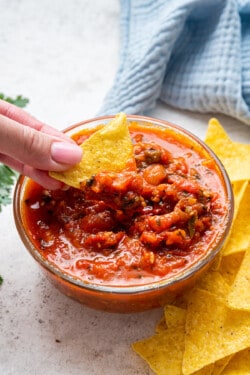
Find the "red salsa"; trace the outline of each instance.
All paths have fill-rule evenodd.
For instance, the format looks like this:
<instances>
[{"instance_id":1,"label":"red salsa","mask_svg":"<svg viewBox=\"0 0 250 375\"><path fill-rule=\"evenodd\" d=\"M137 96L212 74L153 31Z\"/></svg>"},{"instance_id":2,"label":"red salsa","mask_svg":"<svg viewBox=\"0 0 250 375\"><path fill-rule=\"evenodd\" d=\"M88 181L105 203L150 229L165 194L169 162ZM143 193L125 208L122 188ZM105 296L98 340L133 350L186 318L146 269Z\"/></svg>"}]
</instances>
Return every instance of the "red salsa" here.
<instances>
[{"instance_id":1,"label":"red salsa","mask_svg":"<svg viewBox=\"0 0 250 375\"><path fill-rule=\"evenodd\" d=\"M212 243L224 228L224 222L227 211L227 204L225 188L216 164L202 147L187 137L167 129L153 129L131 121L130 130L133 143L136 167L127 169L120 173L103 172L94 176L83 185L81 190L73 188L53 191L47 190L29 179L25 191L22 210L26 228L31 240L44 257L66 273L90 283L110 285L138 285L153 282L173 275L189 267L207 252ZM91 130L84 130L73 137L80 143L89 136Z\"/></svg>"}]
</instances>

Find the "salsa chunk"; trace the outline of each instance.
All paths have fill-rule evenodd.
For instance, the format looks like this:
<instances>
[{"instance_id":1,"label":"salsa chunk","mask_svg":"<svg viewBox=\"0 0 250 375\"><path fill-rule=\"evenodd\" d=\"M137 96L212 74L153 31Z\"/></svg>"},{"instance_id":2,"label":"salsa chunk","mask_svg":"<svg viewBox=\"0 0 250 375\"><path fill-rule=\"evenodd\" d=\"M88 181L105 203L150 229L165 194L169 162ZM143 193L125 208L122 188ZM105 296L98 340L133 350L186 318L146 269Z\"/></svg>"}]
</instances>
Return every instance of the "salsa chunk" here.
<instances>
[{"instance_id":1,"label":"salsa chunk","mask_svg":"<svg viewBox=\"0 0 250 375\"><path fill-rule=\"evenodd\" d=\"M194 142L179 135L174 136L168 129L149 128L132 121L129 128L133 144L134 162L123 171L118 173L103 171L93 176L82 184L80 190L72 187L63 190L49 191L32 181L27 184L23 206L23 215L30 238L45 258L70 275L90 283L110 285L140 285L169 277L188 268L206 253L220 231L222 231L227 208L225 188L215 162L210 157L206 151L196 146ZM74 139L80 144L91 134L89 129L75 135Z\"/></svg>"}]
</instances>

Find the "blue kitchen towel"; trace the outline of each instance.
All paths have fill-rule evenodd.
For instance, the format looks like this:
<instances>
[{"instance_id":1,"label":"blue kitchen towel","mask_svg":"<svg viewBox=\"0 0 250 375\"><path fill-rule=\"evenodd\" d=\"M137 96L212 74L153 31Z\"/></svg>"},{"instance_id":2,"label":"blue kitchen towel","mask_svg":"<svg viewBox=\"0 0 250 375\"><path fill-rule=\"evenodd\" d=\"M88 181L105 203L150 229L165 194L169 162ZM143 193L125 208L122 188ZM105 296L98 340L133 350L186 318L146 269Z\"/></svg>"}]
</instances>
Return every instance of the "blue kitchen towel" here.
<instances>
[{"instance_id":1,"label":"blue kitchen towel","mask_svg":"<svg viewBox=\"0 0 250 375\"><path fill-rule=\"evenodd\" d=\"M121 0L121 29L120 64L112 86L105 99L99 114L115 114L121 111L131 114L145 114L154 107L158 99L178 108L206 113L223 113L234 117L250 125L250 0Z\"/></svg>"}]
</instances>

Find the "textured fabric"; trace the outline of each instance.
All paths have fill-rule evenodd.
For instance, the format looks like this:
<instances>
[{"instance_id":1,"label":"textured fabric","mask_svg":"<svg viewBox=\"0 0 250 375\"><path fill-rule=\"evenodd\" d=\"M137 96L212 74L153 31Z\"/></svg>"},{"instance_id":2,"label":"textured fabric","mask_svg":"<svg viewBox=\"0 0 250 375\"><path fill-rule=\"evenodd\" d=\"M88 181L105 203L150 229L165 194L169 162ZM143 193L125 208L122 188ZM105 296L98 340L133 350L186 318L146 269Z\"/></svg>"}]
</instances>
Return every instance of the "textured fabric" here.
<instances>
[{"instance_id":1,"label":"textured fabric","mask_svg":"<svg viewBox=\"0 0 250 375\"><path fill-rule=\"evenodd\" d=\"M105 99L100 114L114 114L120 111L124 111L129 114L144 114L155 106L157 98L178 108L201 112L222 113L232 116L250 125L250 0L121 0L121 43L120 64L113 85Z\"/></svg>"}]
</instances>

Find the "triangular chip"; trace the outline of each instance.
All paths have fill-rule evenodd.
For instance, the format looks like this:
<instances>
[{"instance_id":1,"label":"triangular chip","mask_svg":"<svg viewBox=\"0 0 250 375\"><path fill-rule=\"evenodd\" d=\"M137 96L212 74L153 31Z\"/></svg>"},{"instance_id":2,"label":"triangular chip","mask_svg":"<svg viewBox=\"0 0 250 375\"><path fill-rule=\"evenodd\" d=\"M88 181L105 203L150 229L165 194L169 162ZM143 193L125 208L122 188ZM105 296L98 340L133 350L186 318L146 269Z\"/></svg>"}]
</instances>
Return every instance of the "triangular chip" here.
<instances>
[{"instance_id":1,"label":"triangular chip","mask_svg":"<svg viewBox=\"0 0 250 375\"><path fill-rule=\"evenodd\" d=\"M172 328L185 325L186 317L186 310L182 308L172 305L165 305L164 310L164 312L166 324L168 328Z\"/></svg>"},{"instance_id":2,"label":"triangular chip","mask_svg":"<svg viewBox=\"0 0 250 375\"><path fill-rule=\"evenodd\" d=\"M199 279L196 285L199 289L202 289L207 291L215 295L219 298L226 298L227 295L230 289L229 285L227 283L219 271L215 271L211 269L210 269Z\"/></svg>"},{"instance_id":3,"label":"triangular chip","mask_svg":"<svg viewBox=\"0 0 250 375\"><path fill-rule=\"evenodd\" d=\"M250 180L250 144L242 144L237 142L233 142L229 137L217 119L213 118L209 121L207 133L205 139L206 144L212 149L224 165L229 175L230 179L232 183L236 181L246 180Z\"/></svg>"},{"instance_id":4,"label":"triangular chip","mask_svg":"<svg viewBox=\"0 0 250 375\"><path fill-rule=\"evenodd\" d=\"M250 348L249 348L235 354L225 369L222 374L225 375L249 375L250 371Z\"/></svg>"},{"instance_id":5,"label":"triangular chip","mask_svg":"<svg viewBox=\"0 0 250 375\"><path fill-rule=\"evenodd\" d=\"M50 176L68 185L76 188L80 188L82 182L90 179L99 172L121 172L127 165L133 156L133 147L129 132L126 115L124 113L120 113L106 125L91 135L81 146L83 150L83 157L80 163L79 163L65 172L49 172Z\"/></svg>"},{"instance_id":6,"label":"triangular chip","mask_svg":"<svg viewBox=\"0 0 250 375\"><path fill-rule=\"evenodd\" d=\"M226 256L222 256L220 264L218 270L221 274L226 283L231 286L234 282L238 271L241 265L245 252L243 251L241 252L237 252L230 254Z\"/></svg>"},{"instance_id":7,"label":"triangular chip","mask_svg":"<svg viewBox=\"0 0 250 375\"><path fill-rule=\"evenodd\" d=\"M250 247L245 253L244 257L235 279L231 286L231 290L228 296L228 304L230 308L234 309L250 311Z\"/></svg>"},{"instance_id":8,"label":"triangular chip","mask_svg":"<svg viewBox=\"0 0 250 375\"><path fill-rule=\"evenodd\" d=\"M234 356L234 354L231 354L231 355L224 357L219 360L215 362L212 373L212 375L220 375L225 373L223 371L230 361ZM196 375L196 373L194 374Z\"/></svg>"},{"instance_id":9,"label":"triangular chip","mask_svg":"<svg viewBox=\"0 0 250 375\"><path fill-rule=\"evenodd\" d=\"M149 365L154 372L158 375L179 375L182 373L181 370L184 347L185 330L184 326L178 326L176 327L167 329L160 332L146 339L133 343L132 347L134 351L142 357Z\"/></svg>"},{"instance_id":10,"label":"triangular chip","mask_svg":"<svg viewBox=\"0 0 250 375\"><path fill-rule=\"evenodd\" d=\"M245 311L235 310L229 309L223 301L215 296L211 293L203 290L195 289L190 299L187 311L186 324L185 347L182 370L184 375L189 375L196 371L221 359L249 347L250 343L250 313Z\"/></svg>"},{"instance_id":11,"label":"triangular chip","mask_svg":"<svg viewBox=\"0 0 250 375\"><path fill-rule=\"evenodd\" d=\"M237 216L240 206L242 200L245 194L245 192L249 184L249 181L245 180L241 181L238 181L233 184L234 205L234 218Z\"/></svg>"},{"instance_id":12,"label":"triangular chip","mask_svg":"<svg viewBox=\"0 0 250 375\"><path fill-rule=\"evenodd\" d=\"M250 247L250 198L249 200L250 194L250 184L248 184L245 190L239 206L238 212L232 226L230 235L226 244L223 249L223 255L225 256L234 253L244 251Z\"/></svg>"}]
</instances>

